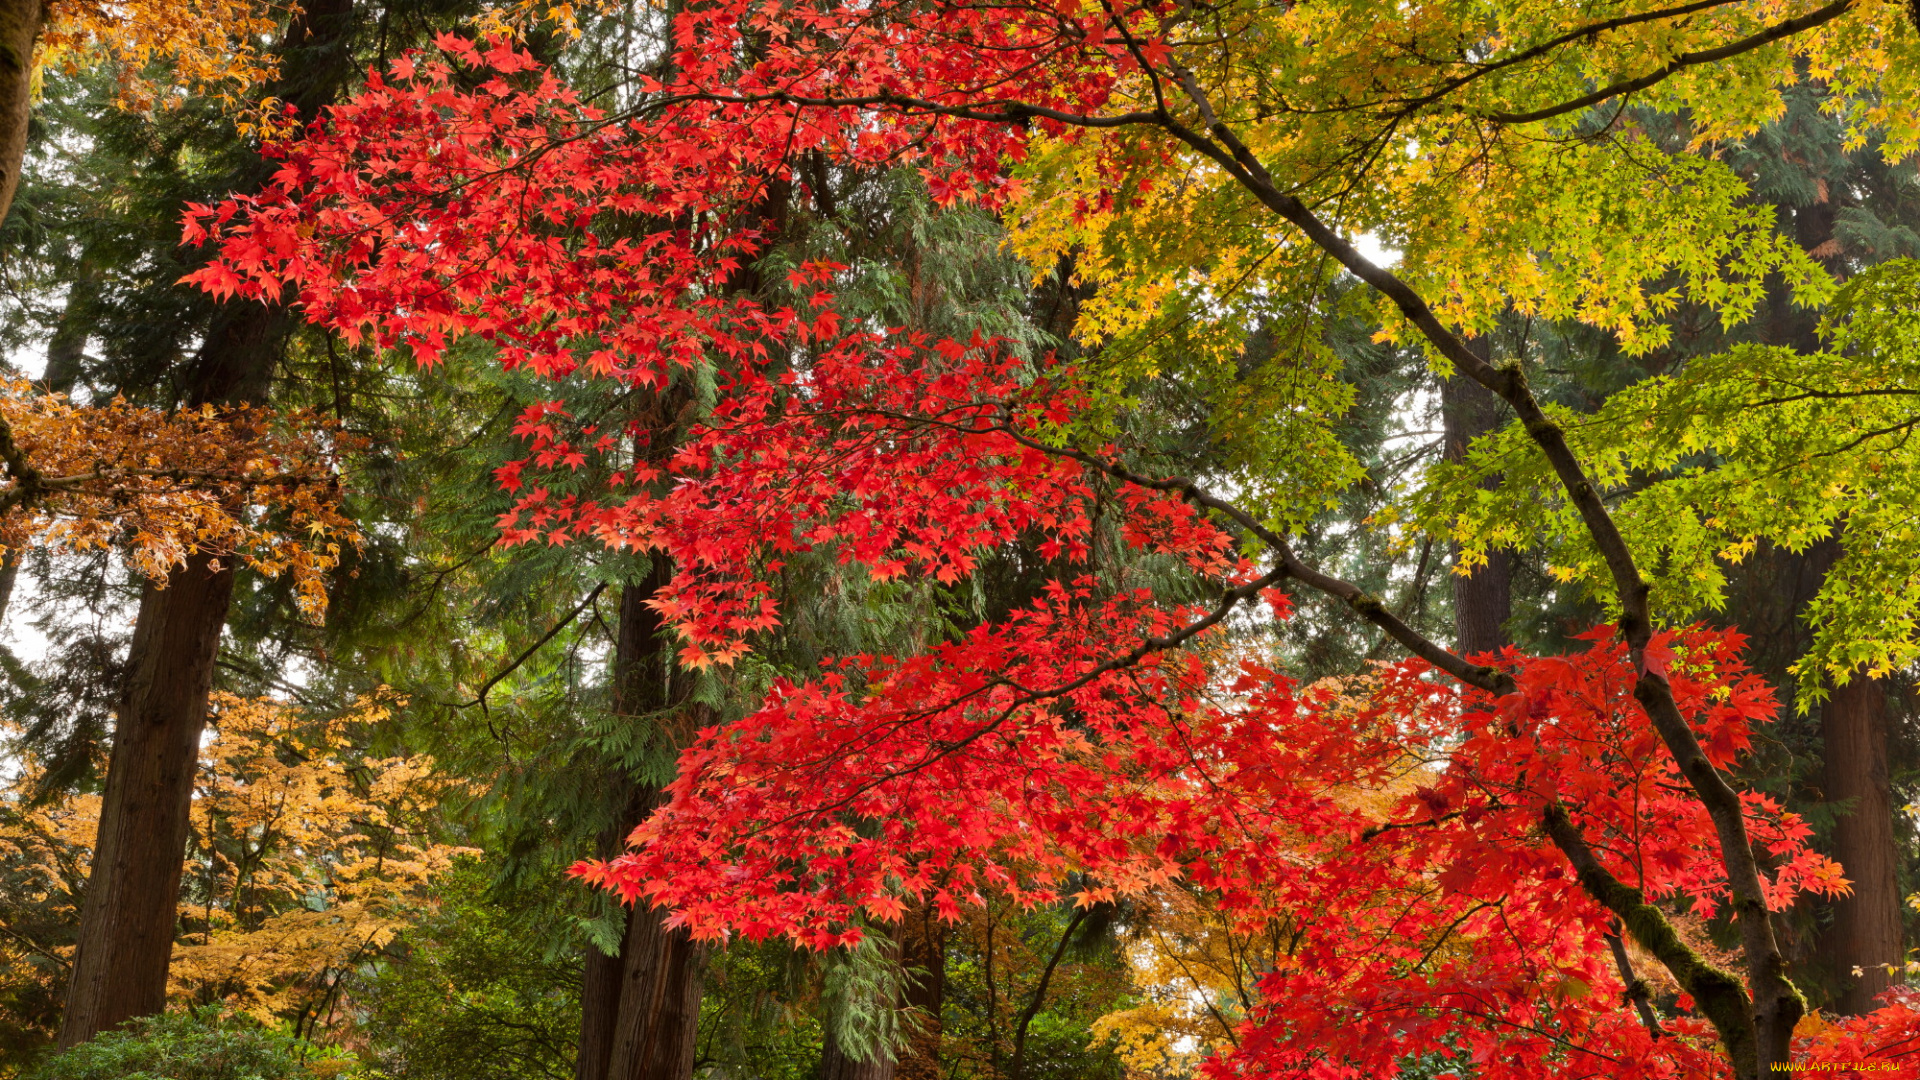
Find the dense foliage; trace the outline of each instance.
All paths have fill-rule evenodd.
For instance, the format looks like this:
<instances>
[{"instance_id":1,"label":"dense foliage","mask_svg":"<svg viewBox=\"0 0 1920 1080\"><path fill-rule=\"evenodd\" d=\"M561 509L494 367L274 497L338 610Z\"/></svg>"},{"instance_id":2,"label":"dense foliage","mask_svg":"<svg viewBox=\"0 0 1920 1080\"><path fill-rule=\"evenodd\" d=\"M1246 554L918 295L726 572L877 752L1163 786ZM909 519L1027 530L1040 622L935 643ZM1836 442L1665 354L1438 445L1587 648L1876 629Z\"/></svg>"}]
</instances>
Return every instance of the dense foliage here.
<instances>
[{"instance_id":1,"label":"dense foliage","mask_svg":"<svg viewBox=\"0 0 1920 1080\"><path fill-rule=\"evenodd\" d=\"M1920 997L1901 986L1913 867L1914 470L1920 21L1889 1L1067 3L684 0L661 7L315 0L304 7L33 9L46 86L4 242L14 288L0 330L46 355L0 390L0 601L21 652L5 655L8 759L0 832L1 1069L150 1068L143 1054L265 1055L372 1077L830 1080L1645 1076L1920 1075ZM247 1030L171 1000L250 1014Z\"/></svg>"}]
</instances>

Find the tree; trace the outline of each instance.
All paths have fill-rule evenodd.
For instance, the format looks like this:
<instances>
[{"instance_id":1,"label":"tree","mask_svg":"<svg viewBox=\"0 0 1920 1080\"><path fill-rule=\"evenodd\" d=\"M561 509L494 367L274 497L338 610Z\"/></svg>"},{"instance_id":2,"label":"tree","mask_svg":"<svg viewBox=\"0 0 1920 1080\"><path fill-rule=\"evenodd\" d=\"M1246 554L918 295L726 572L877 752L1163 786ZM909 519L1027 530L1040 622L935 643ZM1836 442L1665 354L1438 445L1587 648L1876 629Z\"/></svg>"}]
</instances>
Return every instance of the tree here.
<instances>
[{"instance_id":1,"label":"tree","mask_svg":"<svg viewBox=\"0 0 1920 1080\"><path fill-rule=\"evenodd\" d=\"M375 755L355 743L388 717L392 699L379 696L336 718L315 721L276 700L215 698L215 738L204 748L191 828L189 887L181 899L183 934L173 951L169 974L175 994L205 1001L218 1000L267 1024L291 1019L296 1032L313 1029L337 1004L343 980L361 959L384 948L427 900L426 885L468 850L437 839L438 807L463 794L461 782L440 774L427 755Z\"/></svg>"},{"instance_id":2,"label":"tree","mask_svg":"<svg viewBox=\"0 0 1920 1080\"><path fill-rule=\"evenodd\" d=\"M187 8L160 0L144 0L108 5L92 0L11 0L0 7L0 219L8 213L21 178L21 165L26 149L36 67L52 62L76 68L103 55L119 69L123 100L130 108L151 106L157 91L146 75L148 66L158 60L171 64L171 76L182 88L214 91L237 105L248 89L265 81L273 71L271 59L260 55L258 42L277 22L271 9L252 0L213 0Z\"/></svg>"},{"instance_id":3,"label":"tree","mask_svg":"<svg viewBox=\"0 0 1920 1080\"><path fill-rule=\"evenodd\" d=\"M1536 1075L1573 1050L1662 1070L1709 1070L1700 1021L1628 1013L1590 988L1618 984L1606 942L1615 920L1672 973L1742 1079L1787 1062L1803 1003L1787 979L1769 911L1799 889L1838 890L1838 869L1803 850L1804 828L1725 774L1769 704L1725 635L1660 630L1649 590L1687 587L1641 570L1647 545L1599 487L1621 480L1564 414L1543 407L1520 366L1495 366L1464 343L1503 309L1579 320L1640 349L1663 339L1658 315L1679 295L1738 320L1770 274L1819 303L1832 292L1821 270L1752 211L1739 178L1693 145L1746 133L1778 109L1780 88L1819 71L1855 130L1884 129L1889 156L1911 148L1905 15L1844 1L1787 15L1749 3L1628 12L1587 23L1560 5L1460 11L1399 6L1115 10L932 7L877 20L869 6L818 9L743 65L737 44L771 17L747 3L682 11L672 75L634 116L603 116L508 46L442 39L455 64L492 72L468 92L445 60L405 61L301 145L265 196L195 213L191 231L217 230L224 260L197 278L205 287L279 297L290 279L313 318L434 362L454 335L489 337L507 366L657 384L670 366L717 370L720 398L664 496L617 483L602 498L556 497L540 479L616 446L551 403L525 418L531 456L501 471L521 502L502 522L509 540L597 538L671 553L680 571L652 603L683 634L689 664L730 662L779 617L768 578L791 551L830 545L876 578L965 575L983 550L1031 534L1045 558L1081 562L1097 514L1120 518L1133 543L1220 585L1213 605L1180 605L1058 572L1029 608L912 657L849 657L816 682L779 685L760 714L709 734L684 757L674 801L636 832L637 852L586 875L675 909L698 932L781 933L818 948L858 941L857 911L888 920L921 895L945 913L980 887L1045 900L1068 868L1097 875L1082 904L1179 874L1250 904L1270 806L1340 842L1310 859L1294 902L1325 910L1342 872L1366 879L1361 895L1427 889L1425 945L1363 984L1324 978L1342 943L1263 984L1267 1010L1229 1064L1382 1068L1407 1036L1363 1025L1313 1029L1327 1002L1441 1011L1416 1042ZM714 289L757 240L750 208L787 155L807 150L858 163L912 154L939 199L980 198L1019 214L1027 253L1086 252L1088 336L1152 338L1162 316L1207 311L1217 344L1161 369L1200 385L1254 304L1311 319L1320 271L1335 263L1379 295L1384 335L1409 338L1514 410L1512 472L1525 465L1585 556L1566 568L1615 605L1621 642L1568 656L1466 661L1413 631L1371 597L1298 561L1284 534L1353 472L1324 429L1350 399L1324 365L1301 364L1284 391L1222 401L1288 437L1248 440L1230 462L1240 500L1137 467L1101 438L1142 366L1026 367L984 341L927 343L844 326L831 308L832 265L795 271L811 302L773 311ZM1341 602L1419 658L1383 684L1374 727L1317 740L1313 703L1258 665L1236 684L1248 710L1204 704L1229 671L1183 648L1288 580ZM1448 777L1381 821L1316 819L1311 786L1450 746ZM1661 905L1678 898L1735 916L1746 985L1687 949ZM1677 145L1618 127L1623 94L1689 119ZM1491 1007L1443 954L1458 933L1504 984ZM767 340L804 354L804 377L761 377ZM1400 247L1397 269L1368 260L1344 237L1369 230ZM1846 1031L1900 1033L1912 1015L1898 1004ZM610 224L643 216L677 224L636 237ZM1406 745L1388 717L1416 718L1428 740ZM1301 746L1324 754L1332 774L1293 766ZM1365 940L1369 907L1331 919ZM1530 1025L1544 1008L1564 1035L1548 1039ZM1753 353L1735 353L1734 380L1753 375ZM1467 688L1436 692L1430 670ZM1226 839L1195 823L1235 822Z\"/></svg>"},{"instance_id":4,"label":"tree","mask_svg":"<svg viewBox=\"0 0 1920 1080\"><path fill-rule=\"evenodd\" d=\"M206 719L215 662L233 591L233 569L205 551L194 554L163 583L147 585L129 647L95 852L61 1035L63 1048L163 1006L197 747ZM210 318L185 378L185 406L194 410L260 406L265 402L287 325L283 313L263 305L221 309ZM312 4L289 20L280 55L288 65L274 85L297 115L312 115L341 85L353 12L345 0Z\"/></svg>"},{"instance_id":5,"label":"tree","mask_svg":"<svg viewBox=\"0 0 1920 1080\"><path fill-rule=\"evenodd\" d=\"M439 804L458 794L461 784L437 772L430 757L369 755L362 742L387 717L391 697L364 701L352 712L328 719L315 719L274 700L222 697L216 702L215 735L201 754L179 935L171 944L171 999L249 1014L263 1025L290 1023L298 1034L336 1005L342 979L362 958L379 952L425 901L425 886L462 851L436 839ZM7 954L18 962L7 1022L39 1036L31 1050L55 1034L58 997L70 974L74 934L103 802L97 794L53 797L43 790L42 761L29 755L0 808L0 849L6 864Z\"/></svg>"}]
</instances>

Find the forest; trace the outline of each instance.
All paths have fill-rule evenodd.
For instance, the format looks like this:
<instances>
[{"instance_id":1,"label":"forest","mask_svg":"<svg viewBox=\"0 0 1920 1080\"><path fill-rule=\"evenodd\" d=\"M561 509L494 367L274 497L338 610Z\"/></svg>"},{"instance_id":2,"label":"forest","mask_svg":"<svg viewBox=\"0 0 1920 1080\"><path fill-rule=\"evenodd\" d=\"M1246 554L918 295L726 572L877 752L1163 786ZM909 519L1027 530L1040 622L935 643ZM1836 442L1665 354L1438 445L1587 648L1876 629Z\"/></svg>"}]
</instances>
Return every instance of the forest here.
<instances>
[{"instance_id":1,"label":"forest","mask_svg":"<svg viewBox=\"0 0 1920 1080\"><path fill-rule=\"evenodd\" d=\"M0 0L0 1080L1747 1080L1799 1074L1920 1079L1920 807L1920 2L1830 0Z\"/></svg>"}]
</instances>

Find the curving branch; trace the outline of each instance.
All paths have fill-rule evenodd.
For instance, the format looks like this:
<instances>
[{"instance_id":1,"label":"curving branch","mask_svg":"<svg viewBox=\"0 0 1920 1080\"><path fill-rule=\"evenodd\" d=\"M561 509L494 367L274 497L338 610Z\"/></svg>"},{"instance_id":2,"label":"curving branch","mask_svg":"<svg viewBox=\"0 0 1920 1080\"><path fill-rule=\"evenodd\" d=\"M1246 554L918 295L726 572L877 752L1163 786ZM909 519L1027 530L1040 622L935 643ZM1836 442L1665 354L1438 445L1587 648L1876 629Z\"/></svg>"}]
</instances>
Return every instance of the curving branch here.
<instances>
[{"instance_id":1,"label":"curving branch","mask_svg":"<svg viewBox=\"0 0 1920 1080\"><path fill-rule=\"evenodd\" d=\"M1201 132L1169 118L1161 123L1168 132L1218 164L1260 202L1295 227L1367 285L1393 302L1403 315L1454 368L1506 401L1549 463L1607 565L1622 608L1620 629L1638 673L1633 693L1714 823L1741 930L1753 1000L1754 1043L1724 1033L1740 1080L1761 1077L1761 1062L1787 1062L1793 1029L1806 1006L1787 976L1784 957L1774 932L1740 798L1725 776L1710 763L1675 700L1664 676L1647 666L1645 651L1653 632L1648 583L1640 574L1628 544L1559 425L1547 416L1518 366L1497 367L1478 356L1437 317L1421 295L1397 275L1366 258L1299 199L1282 191L1255 155L1218 116L1196 81L1184 73L1181 82L1206 125Z\"/></svg>"},{"instance_id":2,"label":"curving branch","mask_svg":"<svg viewBox=\"0 0 1920 1080\"><path fill-rule=\"evenodd\" d=\"M1531 123L1581 111L1610 99L1650 88L1684 69L1729 59L1816 27L1837 18L1852 7L1856 0L1836 0L1834 2L1801 16L1784 20L1747 37L1717 48L1680 54L1658 69L1636 77L1619 81L1568 101L1525 112L1487 114L1485 118L1493 122L1508 125Z\"/></svg>"}]
</instances>

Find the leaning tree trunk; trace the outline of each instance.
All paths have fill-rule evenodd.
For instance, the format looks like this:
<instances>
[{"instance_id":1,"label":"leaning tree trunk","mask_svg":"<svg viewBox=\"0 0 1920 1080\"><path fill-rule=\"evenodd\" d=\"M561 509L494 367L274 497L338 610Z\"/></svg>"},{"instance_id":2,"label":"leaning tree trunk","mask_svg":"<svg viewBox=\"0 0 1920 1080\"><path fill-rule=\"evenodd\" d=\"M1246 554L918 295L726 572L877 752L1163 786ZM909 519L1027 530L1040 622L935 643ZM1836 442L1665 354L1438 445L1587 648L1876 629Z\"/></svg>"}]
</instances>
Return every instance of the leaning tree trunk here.
<instances>
[{"instance_id":1,"label":"leaning tree trunk","mask_svg":"<svg viewBox=\"0 0 1920 1080\"><path fill-rule=\"evenodd\" d=\"M18 190L24 161L31 107L31 88L34 50L47 17L45 0L0 0L0 219L4 219Z\"/></svg>"},{"instance_id":2,"label":"leaning tree trunk","mask_svg":"<svg viewBox=\"0 0 1920 1080\"><path fill-rule=\"evenodd\" d=\"M583 971L581 1035L576 1058L576 1080L685 1080L692 1075L697 1053L697 1025L704 982L705 949L682 930L667 930L660 912L637 904L627 910L626 928L618 955L609 956L590 946ZM680 697L670 678L671 644L658 614L644 603L671 577L670 563L658 555L646 579L629 586L622 594L614 662L614 710L618 714L636 717L664 712ZM619 852L627 834L657 803L659 793L624 782L618 796L626 808L600 842L602 858Z\"/></svg>"},{"instance_id":3,"label":"leaning tree trunk","mask_svg":"<svg viewBox=\"0 0 1920 1080\"><path fill-rule=\"evenodd\" d=\"M161 587L150 584L142 592L102 798L101 820L88 881L59 1047L72 1047L127 1020L163 1009L189 822L190 801L215 664L233 592L232 567L215 569L207 556L194 556ZM202 347L186 374L184 396L188 405L258 405L266 400L287 326L285 310L251 303L221 307L213 315ZM342 63L353 28L351 0L315 0L291 23L283 49L283 79L276 93L310 117L341 88L352 67Z\"/></svg>"}]
</instances>

